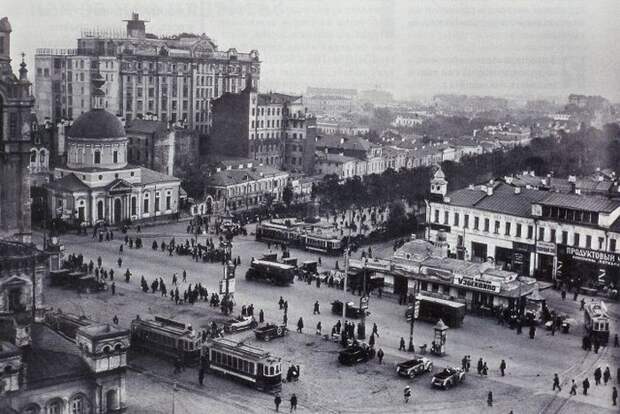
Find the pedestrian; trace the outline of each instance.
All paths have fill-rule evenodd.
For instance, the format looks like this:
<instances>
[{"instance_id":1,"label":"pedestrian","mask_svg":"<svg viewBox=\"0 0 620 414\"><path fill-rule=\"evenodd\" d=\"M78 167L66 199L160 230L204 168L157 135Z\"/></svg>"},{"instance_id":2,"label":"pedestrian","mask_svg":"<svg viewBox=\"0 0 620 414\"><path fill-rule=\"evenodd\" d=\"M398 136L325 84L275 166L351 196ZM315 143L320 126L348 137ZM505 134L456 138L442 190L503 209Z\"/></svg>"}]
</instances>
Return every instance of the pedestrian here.
<instances>
[{"instance_id":1,"label":"pedestrian","mask_svg":"<svg viewBox=\"0 0 620 414\"><path fill-rule=\"evenodd\" d=\"M561 389L559 377L557 373L554 374L553 382L553 386L552 391L556 391L556 387L561 393Z\"/></svg>"},{"instance_id":2,"label":"pedestrian","mask_svg":"<svg viewBox=\"0 0 620 414\"><path fill-rule=\"evenodd\" d=\"M260 309L259 314L259 323L263 323L264 321L264 313L262 309Z\"/></svg>"},{"instance_id":3,"label":"pedestrian","mask_svg":"<svg viewBox=\"0 0 620 414\"><path fill-rule=\"evenodd\" d=\"M573 299L573 301L577 301L578 297L578 290L575 288Z\"/></svg>"},{"instance_id":4,"label":"pedestrian","mask_svg":"<svg viewBox=\"0 0 620 414\"><path fill-rule=\"evenodd\" d=\"M186 282L187 274L185 268L183 271L183 280L184 284Z\"/></svg>"},{"instance_id":5,"label":"pedestrian","mask_svg":"<svg viewBox=\"0 0 620 414\"><path fill-rule=\"evenodd\" d=\"M384 351L380 347L378 351L377 353L377 357L380 365L381 363L382 365L382 361L384 356Z\"/></svg>"},{"instance_id":6,"label":"pedestrian","mask_svg":"<svg viewBox=\"0 0 620 414\"><path fill-rule=\"evenodd\" d=\"M580 310L584 310L585 305L585 301L583 297L580 302Z\"/></svg>"},{"instance_id":7,"label":"pedestrian","mask_svg":"<svg viewBox=\"0 0 620 414\"><path fill-rule=\"evenodd\" d=\"M201 386L203 386L204 376L204 368L202 367L200 367L199 372L199 376L198 378L200 387Z\"/></svg>"},{"instance_id":8,"label":"pedestrian","mask_svg":"<svg viewBox=\"0 0 620 414\"><path fill-rule=\"evenodd\" d=\"M404 392L404 401L406 404L408 403L411 396L411 391L410 386L406 386L404 389L403 394Z\"/></svg>"},{"instance_id":9,"label":"pedestrian","mask_svg":"<svg viewBox=\"0 0 620 414\"><path fill-rule=\"evenodd\" d=\"M405 341L403 337L401 337L400 340L399 351L404 351L406 350L405 345Z\"/></svg>"},{"instance_id":10,"label":"pedestrian","mask_svg":"<svg viewBox=\"0 0 620 414\"><path fill-rule=\"evenodd\" d=\"M574 379L572 379L571 387L570 391L570 395L576 395L577 393L577 385Z\"/></svg>"},{"instance_id":11,"label":"pedestrian","mask_svg":"<svg viewBox=\"0 0 620 414\"><path fill-rule=\"evenodd\" d=\"M604 385L605 384L606 386L611 377L610 369L609 366L607 366L603 374Z\"/></svg>"},{"instance_id":12,"label":"pedestrian","mask_svg":"<svg viewBox=\"0 0 620 414\"><path fill-rule=\"evenodd\" d=\"M562 289L561 293L561 297L563 301L566 299L566 290L564 289Z\"/></svg>"},{"instance_id":13,"label":"pedestrian","mask_svg":"<svg viewBox=\"0 0 620 414\"><path fill-rule=\"evenodd\" d=\"M122 243L119 247L119 253L122 254L123 252L123 245Z\"/></svg>"},{"instance_id":14,"label":"pedestrian","mask_svg":"<svg viewBox=\"0 0 620 414\"><path fill-rule=\"evenodd\" d=\"M461 361L463 371L467 372L467 356L464 356Z\"/></svg>"},{"instance_id":15,"label":"pedestrian","mask_svg":"<svg viewBox=\"0 0 620 414\"><path fill-rule=\"evenodd\" d=\"M290 412L296 411L297 407L297 396L294 394L293 393L290 399Z\"/></svg>"},{"instance_id":16,"label":"pedestrian","mask_svg":"<svg viewBox=\"0 0 620 414\"><path fill-rule=\"evenodd\" d=\"M316 326L316 335L319 335L320 336L322 332L321 333L322 329L322 325L320 321L319 321Z\"/></svg>"},{"instance_id":17,"label":"pedestrian","mask_svg":"<svg viewBox=\"0 0 620 414\"><path fill-rule=\"evenodd\" d=\"M282 296L280 296L280 298L278 302L279 308L281 310L283 309L284 301Z\"/></svg>"},{"instance_id":18,"label":"pedestrian","mask_svg":"<svg viewBox=\"0 0 620 414\"><path fill-rule=\"evenodd\" d=\"M531 325L529 329L529 333L530 339L534 339L535 337L536 329L534 325Z\"/></svg>"},{"instance_id":19,"label":"pedestrian","mask_svg":"<svg viewBox=\"0 0 620 414\"><path fill-rule=\"evenodd\" d=\"M112 282L111 287L111 291L112 295L115 295L115 291L116 289L115 284L116 283Z\"/></svg>"},{"instance_id":20,"label":"pedestrian","mask_svg":"<svg viewBox=\"0 0 620 414\"><path fill-rule=\"evenodd\" d=\"M318 300L314 303L314 305L313 314L316 315L316 314L320 314L320 308Z\"/></svg>"},{"instance_id":21,"label":"pedestrian","mask_svg":"<svg viewBox=\"0 0 620 414\"><path fill-rule=\"evenodd\" d=\"M379 337L377 324L375 323L373 323L373 325L372 334L377 335L375 336Z\"/></svg>"},{"instance_id":22,"label":"pedestrian","mask_svg":"<svg viewBox=\"0 0 620 414\"><path fill-rule=\"evenodd\" d=\"M122 259L120 256L117 261L119 269L120 268L122 267Z\"/></svg>"},{"instance_id":23,"label":"pedestrian","mask_svg":"<svg viewBox=\"0 0 620 414\"><path fill-rule=\"evenodd\" d=\"M297 332L301 334L304 326L302 317L300 317L297 324Z\"/></svg>"},{"instance_id":24,"label":"pedestrian","mask_svg":"<svg viewBox=\"0 0 620 414\"><path fill-rule=\"evenodd\" d=\"M481 358L480 357L477 363L477 372L479 376L480 374L481 376L484 363L483 365L483 359Z\"/></svg>"},{"instance_id":25,"label":"pedestrian","mask_svg":"<svg viewBox=\"0 0 620 414\"><path fill-rule=\"evenodd\" d=\"M482 374L486 376L487 374L488 376L488 367L486 362L484 362L483 365L482 370Z\"/></svg>"},{"instance_id":26,"label":"pedestrian","mask_svg":"<svg viewBox=\"0 0 620 414\"><path fill-rule=\"evenodd\" d=\"M118 315L114 315L113 319L113 323L116 325L118 325L119 321L118 317L116 316Z\"/></svg>"},{"instance_id":27,"label":"pedestrian","mask_svg":"<svg viewBox=\"0 0 620 414\"><path fill-rule=\"evenodd\" d=\"M375 343L375 338L374 333L372 333L369 339L369 342L368 343L371 348L374 347Z\"/></svg>"},{"instance_id":28,"label":"pedestrian","mask_svg":"<svg viewBox=\"0 0 620 414\"><path fill-rule=\"evenodd\" d=\"M499 369L500 367L501 376L505 376L506 363L504 359L502 359L500 365Z\"/></svg>"},{"instance_id":29,"label":"pedestrian","mask_svg":"<svg viewBox=\"0 0 620 414\"><path fill-rule=\"evenodd\" d=\"M615 406L617 405L618 392L616 386L614 386L612 390L612 405Z\"/></svg>"},{"instance_id":30,"label":"pedestrian","mask_svg":"<svg viewBox=\"0 0 620 414\"><path fill-rule=\"evenodd\" d=\"M279 412L279 407L281 403L281 398L279 394L276 394L275 399L274 397L275 411L278 412Z\"/></svg>"},{"instance_id":31,"label":"pedestrian","mask_svg":"<svg viewBox=\"0 0 620 414\"><path fill-rule=\"evenodd\" d=\"M489 407L492 407L493 405L493 395L491 391L489 391L488 394L487 399L487 403Z\"/></svg>"},{"instance_id":32,"label":"pedestrian","mask_svg":"<svg viewBox=\"0 0 620 414\"><path fill-rule=\"evenodd\" d=\"M590 386L590 384L588 378L585 378L583 382L582 383L583 391L583 395L587 395L587 392Z\"/></svg>"},{"instance_id":33,"label":"pedestrian","mask_svg":"<svg viewBox=\"0 0 620 414\"><path fill-rule=\"evenodd\" d=\"M594 372L595 385L599 386L601 382L602 372L602 371L600 367L597 367L594 371Z\"/></svg>"}]
</instances>

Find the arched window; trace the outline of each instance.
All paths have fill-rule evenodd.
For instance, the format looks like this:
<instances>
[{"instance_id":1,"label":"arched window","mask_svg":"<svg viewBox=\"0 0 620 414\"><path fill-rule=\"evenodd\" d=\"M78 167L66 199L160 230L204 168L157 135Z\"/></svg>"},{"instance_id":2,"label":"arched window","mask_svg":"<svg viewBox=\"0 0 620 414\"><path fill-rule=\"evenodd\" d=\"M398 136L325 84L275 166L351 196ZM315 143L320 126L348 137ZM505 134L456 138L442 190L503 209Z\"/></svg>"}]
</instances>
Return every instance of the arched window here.
<instances>
[{"instance_id":1,"label":"arched window","mask_svg":"<svg viewBox=\"0 0 620 414\"><path fill-rule=\"evenodd\" d=\"M132 196L131 201L131 215L136 215L137 213L137 200L135 196Z\"/></svg>"},{"instance_id":2,"label":"arched window","mask_svg":"<svg viewBox=\"0 0 620 414\"><path fill-rule=\"evenodd\" d=\"M111 350L110 346L106 346L103 348L103 352L106 354L108 354L112 351Z\"/></svg>"},{"instance_id":3,"label":"arched window","mask_svg":"<svg viewBox=\"0 0 620 414\"><path fill-rule=\"evenodd\" d=\"M59 399L55 399L47 403L47 414L59 414L63 413L63 401Z\"/></svg>"},{"instance_id":4,"label":"arched window","mask_svg":"<svg viewBox=\"0 0 620 414\"><path fill-rule=\"evenodd\" d=\"M37 155L37 154L36 150L32 150L30 156L30 162L32 163L36 163Z\"/></svg>"},{"instance_id":5,"label":"arched window","mask_svg":"<svg viewBox=\"0 0 620 414\"><path fill-rule=\"evenodd\" d=\"M29 404L29 405L25 407L22 411L23 414L39 414L40 412L40 407L36 404Z\"/></svg>"},{"instance_id":6,"label":"arched window","mask_svg":"<svg viewBox=\"0 0 620 414\"><path fill-rule=\"evenodd\" d=\"M46 163L46 150L44 149L42 149L39 154L39 162L42 166L43 165Z\"/></svg>"},{"instance_id":7,"label":"arched window","mask_svg":"<svg viewBox=\"0 0 620 414\"><path fill-rule=\"evenodd\" d=\"M94 163L96 164L100 164L101 162L101 152L98 150L97 149L94 153Z\"/></svg>"},{"instance_id":8,"label":"arched window","mask_svg":"<svg viewBox=\"0 0 620 414\"><path fill-rule=\"evenodd\" d=\"M86 409L86 402L85 398L81 395L77 395L71 399L70 406L70 414L84 414L87 412Z\"/></svg>"},{"instance_id":9,"label":"arched window","mask_svg":"<svg viewBox=\"0 0 620 414\"><path fill-rule=\"evenodd\" d=\"M97 216L98 220L102 220L104 215L104 204L102 200L99 200L97 203Z\"/></svg>"}]
</instances>

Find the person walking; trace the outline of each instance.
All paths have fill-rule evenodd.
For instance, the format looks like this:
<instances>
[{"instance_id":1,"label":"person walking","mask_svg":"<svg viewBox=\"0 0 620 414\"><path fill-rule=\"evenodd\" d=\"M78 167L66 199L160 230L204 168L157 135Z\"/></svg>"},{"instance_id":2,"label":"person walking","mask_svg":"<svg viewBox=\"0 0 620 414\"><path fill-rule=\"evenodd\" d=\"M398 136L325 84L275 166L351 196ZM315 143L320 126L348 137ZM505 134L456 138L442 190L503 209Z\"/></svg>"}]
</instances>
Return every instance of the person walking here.
<instances>
[{"instance_id":1,"label":"person walking","mask_svg":"<svg viewBox=\"0 0 620 414\"><path fill-rule=\"evenodd\" d=\"M480 357L477 363L477 371L478 375L481 375L482 373L483 365L484 365L482 357L481 359Z\"/></svg>"},{"instance_id":2,"label":"person walking","mask_svg":"<svg viewBox=\"0 0 620 414\"><path fill-rule=\"evenodd\" d=\"M116 315L114 315L113 320L114 325L118 325L119 321L118 316Z\"/></svg>"},{"instance_id":3,"label":"person walking","mask_svg":"<svg viewBox=\"0 0 620 414\"><path fill-rule=\"evenodd\" d=\"M384 356L384 352L381 347L380 349L379 347L378 353L377 351L377 356L379 364L382 364L382 361Z\"/></svg>"},{"instance_id":4,"label":"person walking","mask_svg":"<svg viewBox=\"0 0 620 414\"><path fill-rule=\"evenodd\" d=\"M500 370L502 378L504 376L505 376L506 363L504 359L502 359L500 365Z\"/></svg>"},{"instance_id":5,"label":"person walking","mask_svg":"<svg viewBox=\"0 0 620 414\"><path fill-rule=\"evenodd\" d=\"M320 314L320 308L318 300L314 303L313 315Z\"/></svg>"},{"instance_id":6,"label":"person walking","mask_svg":"<svg viewBox=\"0 0 620 414\"><path fill-rule=\"evenodd\" d=\"M603 373L603 379L605 386L608 383L611 377L610 369L608 365Z\"/></svg>"},{"instance_id":7,"label":"person walking","mask_svg":"<svg viewBox=\"0 0 620 414\"><path fill-rule=\"evenodd\" d=\"M570 392L569 394L573 396L577 394L577 385L574 379L572 379L571 388L570 387Z\"/></svg>"},{"instance_id":8,"label":"person walking","mask_svg":"<svg viewBox=\"0 0 620 414\"><path fill-rule=\"evenodd\" d=\"M304 325L302 317L300 317L297 324L297 331L298 333L302 333L302 332Z\"/></svg>"},{"instance_id":9,"label":"person walking","mask_svg":"<svg viewBox=\"0 0 620 414\"><path fill-rule=\"evenodd\" d=\"M297 396L293 393L290 399L290 412L296 411L297 407Z\"/></svg>"},{"instance_id":10,"label":"person walking","mask_svg":"<svg viewBox=\"0 0 620 414\"><path fill-rule=\"evenodd\" d=\"M595 385L599 386L601 382L602 372L600 367L597 367L594 371L594 372Z\"/></svg>"},{"instance_id":11,"label":"person walking","mask_svg":"<svg viewBox=\"0 0 620 414\"><path fill-rule=\"evenodd\" d=\"M279 407L282 401L280 394L276 394L275 399L274 397L275 411L278 412L279 412Z\"/></svg>"},{"instance_id":12,"label":"person walking","mask_svg":"<svg viewBox=\"0 0 620 414\"><path fill-rule=\"evenodd\" d=\"M587 395L588 390L590 386L590 384L588 378L586 377L582 383L583 391L583 395Z\"/></svg>"},{"instance_id":13,"label":"person walking","mask_svg":"<svg viewBox=\"0 0 620 414\"><path fill-rule=\"evenodd\" d=\"M316 335L319 335L320 336L322 332L322 325L320 321L319 321L316 326Z\"/></svg>"},{"instance_id":14,"label":"person walking","mask_svg":"<svg viewBox=\"0 0 620 414\"><path fill-rule=\"evenodd\" d=\"M111 287L111 291L112 295L115 295L115 289L116 291L115 282L112 282Z\"/></svg>"},{"instance_id":15,"label":"person walking","mask_svg":"<svg viewBox=\"0 0 620 414\"><path fill-rule=\"evenodd\" d=\"M373 325L372 334L377 335L375 336L379 337L378 331L378 327L376 323L373 323Z\"/></svg>"},{"instance_id":16,"label":"person walking","mask_svg":"<svg viewBox=\"0 0 620 414\"><path fill-rule=\"evenodd\" d=\"M492 391L489 391L488 394L487 399L487 403L489 407L492 407L493 405L493 396Z\"/></svg>"},{"instance_id":17,"label":"person walking","mask_svg":"<svg viewBox=\"0 0 620 414\"><path fill-rule=\"evenodd\" d=\"M122 262L123 262L121 257L119 257L117 261L119 269L120 268L122 267Z\"/></svg>"},{"instance_id":18,"label":"person walking","mask_svg":"<svg viewBox=\"0 0 620 414\"><path fill-rule=\"evenodd\" d=\"M278 302L279 308L281 310L283 309L284 301L283 297L281 295L280 298Z\"/></svg>"},{"instance_id":19,"label":"person walking","mask_svg":"<svg viewBox=\"0 0 620 414\"><path fill-rule=\"evenodd\" d=\"M561 391L561 389L559 377L557 373L554 374L553 382L553 386L552 390L555 391L556 389L557 388L560 393Z\"/></svg>"},{"instance_id":20,"label":"person walking","mask_svg":"<svg viewBox=\"0 0 620 414\"><path fill-rule=\"evenodd\" d=\"M618 391L617 390L616 386L613 386L612 393L612 404L613 406L617 406Z\"/></svg>"},{"instance_id":21,"label":"person walking","mask_svg":"<svg viewBox=\"0 0 620 414\"><path fill-rule=\"evenodd\" d=\"M404 395L404 401L406 405L408 403L411 396L411 391L410 386L406 386L404 389L403 393Z\"/></svg>"},{"instance_id":22,"label":"person walking","mask_svg":"<svg viewBox=\"0 0 620 414\"><path fill-rule=\"evenodd\" d=\"M403 337L401 337L400 340L399 351L406 351L405 345L405 341Z\"/></svg>"}]
</instances>

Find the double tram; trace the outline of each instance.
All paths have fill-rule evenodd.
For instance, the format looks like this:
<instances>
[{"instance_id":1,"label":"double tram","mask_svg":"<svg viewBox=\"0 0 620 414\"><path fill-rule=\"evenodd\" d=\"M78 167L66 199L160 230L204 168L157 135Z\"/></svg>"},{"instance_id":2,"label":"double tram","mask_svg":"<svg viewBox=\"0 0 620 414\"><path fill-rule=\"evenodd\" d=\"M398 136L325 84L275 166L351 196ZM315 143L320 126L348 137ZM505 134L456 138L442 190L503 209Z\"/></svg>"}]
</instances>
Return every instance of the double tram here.
<instances>
[{"instance_id":1,"label":"double tram","mask_svg":"<svg viewBox=\"0 0 620 414\"><path fill-rule=\"evenodd\" d=\"M132 350L151 352L151 353L165 357L175 359L179 358L184 364L189 366L196 365L199 361L202 342L201 336L188 324L186 324L159 316L155 316L154 320L143 320L138 317L131 322L131 344Z\"/></svg>"},{"instance_id":2,"label":"double tram","mask_svg":"<svg viewBox=\"0 0 620 414\"><path fill-rule=\"evenodd\" d=\"M299 233L296 226L289 226L285 224L280 224L272 222L261 222L256 225L256 240L258 241L282 243L286 243L288 245L296 245L299 241Z\"/></svg>"},{"instance_id":3,"label":"double tram","mask_svg":"<svg viewBox=\"0 0 620 414\"><path fill-rule=\"evenodd\" d=\"M53 330L71 341L75 341L77 330L82 327L88 326L97 323L89 319L85 316L80 316L70 313L65 313L60 310L46 312L44 316L44 323Z\"/></svg>"},{"instance_id":4,"label":"double tram","mask_svg":"<svg viewBox=\"0 0 620 414\"><path fill-rule=\"evenodd\" d=\"M270 355L270 353L249 345L226 338L215 338L202 345L202 365L207 372L214 372L238 380L251 386L260 391L272 392L281 390L281 359Z\"/></svg>"},{"instance_id":5,"label":"double tram","mask_svg":"<svg viewBox=\"0 0 620 414\"><path fill-rule=\"evenodd\" d=\"M586 304L584 308L584 326L587 333L592 339L597 339L602 344L606 344L609 340L610 329L609 327L610 323L607 308L603 301L593 301Z\"/></svg>"}]
</instances>

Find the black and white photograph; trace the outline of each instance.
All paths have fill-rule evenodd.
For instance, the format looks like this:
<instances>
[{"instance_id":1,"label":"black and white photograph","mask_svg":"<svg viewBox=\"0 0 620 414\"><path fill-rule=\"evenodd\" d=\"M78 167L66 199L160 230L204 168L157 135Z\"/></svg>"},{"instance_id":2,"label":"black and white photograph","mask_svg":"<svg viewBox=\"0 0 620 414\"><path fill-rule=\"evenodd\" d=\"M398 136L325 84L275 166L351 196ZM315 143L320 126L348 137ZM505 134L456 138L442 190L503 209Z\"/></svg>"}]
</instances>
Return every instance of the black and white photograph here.
<instances>
[{"instance_id":1,"label":"black and white photograph","mask_svg":"<svg viewBox=\"0 0 620 414\"><path fill-rule=\"evenodd\" d=\"M618 414L620 353L620 1L605 0L0 0L0 414L254 414L273 413L346 414Z\"/></svg>"}]
</instances>

